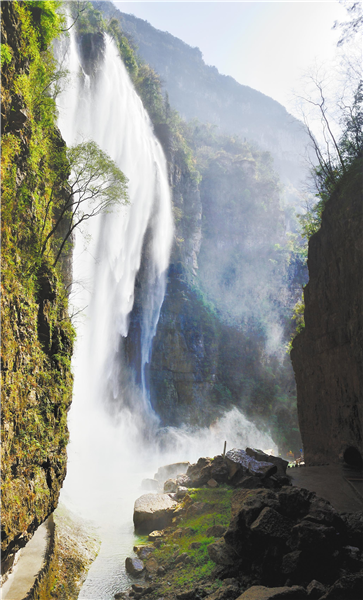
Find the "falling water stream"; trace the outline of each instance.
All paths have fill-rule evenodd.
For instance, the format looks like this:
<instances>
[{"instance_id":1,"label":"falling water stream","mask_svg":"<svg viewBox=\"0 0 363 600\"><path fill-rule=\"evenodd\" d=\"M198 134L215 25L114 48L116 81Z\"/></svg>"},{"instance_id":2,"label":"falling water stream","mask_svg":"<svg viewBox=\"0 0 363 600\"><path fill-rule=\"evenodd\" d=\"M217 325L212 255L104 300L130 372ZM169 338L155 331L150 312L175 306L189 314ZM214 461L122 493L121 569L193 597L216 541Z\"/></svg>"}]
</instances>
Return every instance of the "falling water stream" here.
<instances>
[{"instance_id":1,"label":"falling water stream","mask_svg":"<svg viewBox=\"0 0 363 600\"><path fill-rule=\"evenodd\" d=\"M59 99L59 127L68 146L90 138L109 154L128 178L129 204L88 221L87 227L77 232L75 242L72 302L76 313L77 341L74 356L74 397L69 417L70 443L68 450L68 471L60 499L72 510L98 524L102 544L100 552L90 571L79 597L84 599L111 600L115 593L131 585L124 568L125 557L131 554L135 540L132 521L133 501L141 494L140 483L144 477L152 477L159 465L178 460L194 460L200 456L220 453L227 435L231 445L245 444L268 448L275 447L270 437L261 433L235 408L212 427L201 430L196 435L185 429L159 430L157 416L150 405L144 367L150 360L152 345L164 296L173 232L171 202L166 161L160 144L155 137L150 120L134 88L112 40L106 35L104 52L95 72L88 75L81 61L76 39L72 33L65 48L57 49L65 58L70 75L69 84ZM147 289L141 299L140 365L126 365L123 343L128 333L129 319L135 297L135 281L143 261ZM139 370L142 379L136 381L133 370Z\"/></svg>"}]
</instances>

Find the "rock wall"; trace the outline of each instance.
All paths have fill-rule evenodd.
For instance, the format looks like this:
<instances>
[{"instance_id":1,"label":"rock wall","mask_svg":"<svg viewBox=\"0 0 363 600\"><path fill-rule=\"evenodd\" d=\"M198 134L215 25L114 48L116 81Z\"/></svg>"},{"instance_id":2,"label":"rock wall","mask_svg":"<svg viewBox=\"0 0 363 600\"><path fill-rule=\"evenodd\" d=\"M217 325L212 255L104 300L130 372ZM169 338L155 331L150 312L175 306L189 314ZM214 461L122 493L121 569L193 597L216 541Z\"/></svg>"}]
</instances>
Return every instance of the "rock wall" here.
<instances>
[{"instance_id":1,"label":"rock wall","mask_svg":"<svg viewBox=\"0 0 363 600\"><path fill-rule=\"evenodd\" d=\"M1 6L2 57L6 57L2 69L2 254L1 258L2 276L1 320L2 332L2 407L1 424L2 449L2 572L6 573L13 563L15 553L26 544L38 527L55 509L66 472L68 432L67 413L71 400L73 379L70 366L74 334L68 313L68 300L65 286L71 278L69 255L54 268L54 246L49 243L49 253L41 252L45 234L51 227L58 201L67 182L68 165L63 158L64 143L55 124L54 101L43 93L47 80L52 74L45 65L51 64L51 51L47 50L51 34L41 25L40 8L24 2L3 2ZM52 19L51 7L47 16ZM58 17L53 13L55 25Z\"/></svg>"},{"instance_id":2,"label":"rock wall","mask_svg":"<svg viewBox=\"0 0 363 600\"><path fill-rule=\"evenodd\" d=\"M348 452L359 459L357 452L363 453L363 289L363 223L361 163L354 164L350 171L342 180L340 187L328 201L322 216L321 229L310 239L308 256L309 282L305 289L305 328L294 340L291 356L297 384L298 414L306 461L308 465L336 462Z\"/></svg>"}]
</instances>

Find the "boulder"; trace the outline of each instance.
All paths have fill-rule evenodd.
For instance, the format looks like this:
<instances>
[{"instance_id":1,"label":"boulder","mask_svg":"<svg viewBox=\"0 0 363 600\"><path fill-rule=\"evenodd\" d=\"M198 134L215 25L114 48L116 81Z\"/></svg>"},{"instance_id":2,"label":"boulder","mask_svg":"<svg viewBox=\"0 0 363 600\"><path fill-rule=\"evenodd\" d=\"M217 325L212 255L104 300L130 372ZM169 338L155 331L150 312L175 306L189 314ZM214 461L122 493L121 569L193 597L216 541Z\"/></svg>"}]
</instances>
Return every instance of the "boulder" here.
<instances>
[{"instance_id":1,"label":"boulder","mask_svg":"<svg viewBox=\"0 0 363 600\"><path fill-rule=\"evenodd\" d=\"M277 468L276 475L279 476L285 476L289 462L279 457L272 456L267 454L263 451L249 448L246 448L246 454L258 461L262 462L266 462L274 464Z\"/></svg>"},{"instance_id":2,"label":"boulder","mask_svg":"<svg viewBox=\"0 0 363 600\"><path fill-rule=\"evenodd\" d=\"M165 481L164 486L164 493L174 493L178 491L178 487L177 480L175 479L169 479Z\"/></svg>"},{"instance_id":3,"label":"boulder","mask_svg":"<svg viewBox=\"0 0 363 600\"><path fill-rule=\"evenodd\" d=\"M178 462L180 463L175 463L163 466L159 468L157 472L154 476L154 479L159 480L157 481L163 482L170 478L175 478L181 474L185 474L190 464L189 462Z\"/></svg>"},{"instance_id":4,"label":"boulder","mask_svg":"<svg viewBox=\"0 0 363 600\"><path fill-rule=\"evenodd\" d=\"M208 487L213 488L219 487L218 486L218 484L216 480L212 478L207 481L207 483Z\"/></svg>"},{"instance_id":5,"label":"boulder","mask_svg":"<svg viewBox=\"0 0 363 600\"><path fill-rule=\"evenodd\" d=\"M276 587L270 588L262 586L252 586L236 599L239 600L300 600L306 598L306 591L302 586L282 587Z\"/></svg>"},{"instance_id":6,"label":"boulder","mask_svg":"<svg viewBox=\"0 0 363 600\"><path fill-rule=\"evenodd\" d=\"M140 559L143 560L147 559L154 551L156 549L152 546L135 546L133 549Z\"/></svg>"},{"instance_id":7,"label":"boulder","mask_svg":"<svg viewBox=\"0 0 363 600\"><path fill-rule=\"evenodd\" d=\"M152 557L151 557L147 559L145 563L145 568L147 572L148 573L152 575L156 574L159 566L156 559Z\"/></svg>"},{"instance_id":8,"label":"boulder","mask_svg":"<svg viewBox=\"0 0 363 600\"><path fill-rule=\"evenodd\" d=\"M178 504L170 498L168 494L146 494L135 500L133 519L136 533L141 534L148 534L154 530L164 528L171 523L174 510Z\"/></svg>"},{"instance_id":9,"label":"boulder","mask_svg":"<svg viewBox=\"0 0 363 600\"><path fill-rule=\"evenodd\" d=\"M339 540L337 531L333 528L306 520L302 520L291 529L291 537L292 535L291 547L295 549L308 550L306 551L312 550L314 553L328 551L333 552Z\"/></svg>"},{"instance_id":10,"label":"boulder","mask_svg":"<svg viewBox=\"0 0 363 600\"><path fill-rule=\"evenodd\" d=\"M211 471L210 469L211 477L219 483L227 483L229 476L229 471L228 466L224 457L220 455L216 455L211 464Z\"/></svg>"},{"instance_id":11,"label":"boulder","mask_svg":"<svg viewBox=\"0 0 363 600\"><path fill-rule=\"evenodd\" d=\"M259 534L261 536L276 539L286 540L289 538L292 522L282 516L275 510L269 507L265 507L261 512L255 521L251 524L250 528L251 532Z\"/></svg>"},{"instance_id":12,"label":"boulder","mask_svg":"<svg viewBox=\"0 0 363 600\"><path fill-rule=\"evenodd\" d=\"M232 449L226 453L226 462L229 469L229 478L232 479L237 473L241 472L244 474L250 474L261 478L265 478L275 474L277 471L276 465L263 461L258 461L252 457L250 457L243 449Z\"/></svg>"},{"instance_id":13,"label":"boulder","mask_svg":"<svg viewBox=\"0 0 363 600\"><path fill-rule=\"evenodd\" d=\"M127 572L131 575L137 577L141 576L144 572L145 568L144 562L138 558L135 558L127 557L125 561L125 567Z\"/></svg>"},{"instance_id":14,"label":"boulder","mask_svg":"<svg viewBox=\"0 0 363 600\"><path fill-rule=\"evenodd\" d=\"M206 534L207 537L216 537L218 538L223 536L226 531L226 528L220 525L214 525L207 529Z\"/></svg>"},{"instance_id":15,"label":"boulder","mask_svg":"<svg viewBox=\"0 0 363 600\"><path fill-rule=\"evenodd\" d=\"M238 558L235 552L230 546L226 545L224 541L220 541L208 545L207 547L208 555L212 561L219 565L226 566L233 565Z\"/></svg>"},{"instance_id":16,"label":"boulder","mask_svg":"<svg viewBox=\"0 0 363 600\"><path fill-rule=\"evenodd\" d=\"M187 488L190 487L191 487L191 480L189 476L185 474L181 474L183 475L178 475L178 477L176 478L178 486Z\"/></svg>"},{"instance_id":17,"label":"boulder","mask_svg":"<svg viewBox=\"0 0 363 600\"><path fill-rule=\"evenodd\" d=\"M211 477L212 477L211 472L212 463L211 459L202 457L196 463L189 466L187 471L187 475L190 479L189 487L200 487L206 484Z\"/></svg>"}]
</instances>

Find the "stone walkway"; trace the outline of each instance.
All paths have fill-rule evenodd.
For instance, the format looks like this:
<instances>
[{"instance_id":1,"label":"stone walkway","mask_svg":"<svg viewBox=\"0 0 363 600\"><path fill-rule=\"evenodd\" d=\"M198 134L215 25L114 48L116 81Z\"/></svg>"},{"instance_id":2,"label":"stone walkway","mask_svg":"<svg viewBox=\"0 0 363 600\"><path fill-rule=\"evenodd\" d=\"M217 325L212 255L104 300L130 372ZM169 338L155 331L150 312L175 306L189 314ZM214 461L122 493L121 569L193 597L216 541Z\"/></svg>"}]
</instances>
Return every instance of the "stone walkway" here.
<instances>
[{"instance_id":1,"label":"stone walkway","mask_svg":"<svg viewBox=\"0 0 363 600\"><path fill-rule=\"evenodd\" d=\"M7 580L2 586L1 595L2 600L23 600L31 589L39 572L43 566L48 544L49 537L47 524L43 523L37 530L34 535L24 548L20 551L20 555L18 560Z\"/></svg>"},{"instance_id":2,"label":"stone walkway","mask_svg":"<svg viewBox=\"0 0 363 600\"><path fill-rule=\"evenodd\" d=\"M313 491L330 502L339 512L353 512L363 510L363 498L359 491L362 484L362 472L360 471L342 467L341 465L326 465L328 466L308 467L301 467L288 469L287 473L292 477L292 484Z\"/></svg>"}]
</instances>

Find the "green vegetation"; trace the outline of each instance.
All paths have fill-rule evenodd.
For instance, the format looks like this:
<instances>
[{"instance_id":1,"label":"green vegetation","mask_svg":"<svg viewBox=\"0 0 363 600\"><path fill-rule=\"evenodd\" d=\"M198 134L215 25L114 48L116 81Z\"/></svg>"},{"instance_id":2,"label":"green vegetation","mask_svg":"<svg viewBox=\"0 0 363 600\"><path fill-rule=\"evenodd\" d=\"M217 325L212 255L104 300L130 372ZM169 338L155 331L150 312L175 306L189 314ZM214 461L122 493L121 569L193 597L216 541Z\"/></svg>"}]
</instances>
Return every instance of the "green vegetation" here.
<instances>
[{"instance_id":1,"label":"green vegetation","mask_svg":"<svg viewBox=\"0 0 363 600\"><path fill-rule=\"evenodd\" d=\"M152 597L158 597L169 594L181 589L185 590L190 589L201 583L207 583L215 565L209 558L207 546L215 541L215 538L206 536L207 530L214 525L220 525L227 528L231 517L231 498L234 490L225 486L213 489L191 489L182 504L182 508L186 509L186 516L178 520L177 529L168 534L160 548L156 549L153 555L159 564L167 570L166 580L158 579L159 586ZM202 514L188 516L188 508L197 502L204 504ZM190 561L185 564L176 562L178 557L181 553L187 553ZM217 578L209 587L210 594L222 584Z\"/></svg>"},{"instance_id":2,"label":"green vegetation","mask_svg":"<svg viewBox=\"0 0 363 600\"><path fill-rule=\"evenodd\" d=\"M68 316L68 300L65 285L68 276L66 258L54 268L54 244L48 253L41 255L42 232L50 228L67 179L69 167L63 142L56 127L56 106L50 90L56 73L50 41L60 34L65 21L58 13L59 2L13 2L2 3L2 39L8 51L3 62L2 81L2 258L2 480L3 558L10 543L16 548L17 538L35 529L55 507L66 468L66 446L68 441L67 416L72 390L71 360L74 332Z\"/></svg>"}]
</instances>

